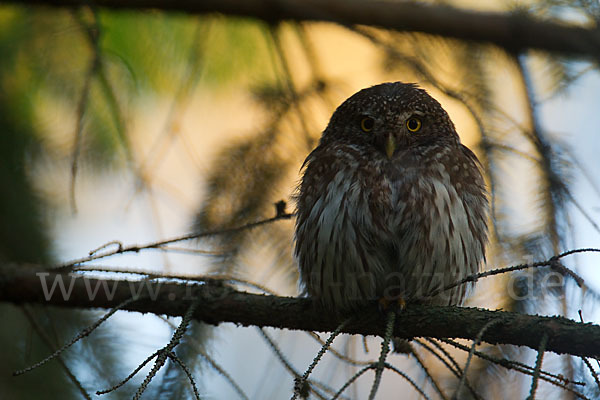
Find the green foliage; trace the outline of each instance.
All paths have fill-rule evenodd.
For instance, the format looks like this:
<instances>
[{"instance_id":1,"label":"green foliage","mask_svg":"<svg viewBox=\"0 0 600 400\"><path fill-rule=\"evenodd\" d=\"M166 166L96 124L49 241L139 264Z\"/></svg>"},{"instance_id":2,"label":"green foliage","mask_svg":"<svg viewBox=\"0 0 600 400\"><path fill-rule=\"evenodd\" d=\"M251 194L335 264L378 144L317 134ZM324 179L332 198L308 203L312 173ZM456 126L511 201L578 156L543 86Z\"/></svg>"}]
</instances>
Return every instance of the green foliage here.
<instances>
[{"instance_id":1,"label":"green foliage","mask_svg":"<svg viewBox=\"0 0 600 400\"><path fill-rule=\"evenodd\" d=\"M33 110L29 102L30 98L29 93L24 88L35 84L36 80L27 79L31 71L20 71L16 66L20 55L19 38L28 38L24 24L17 21L18 12L5 17L5 24L0 33L0 74L0 161L0 182L2 186L0 198L0 261L33 262L41 262L48 261L50 253L43 212L43 204L33 188L29 174L27 161L31 160L36 155L39 145L37 134L32 125Z\"/></svg>"},{"instance_id":2,"label":"green foliage","mask_svg":"<svg viewBox=\"0 0 600 400\"><path fill-rule=\"evenodd\" d=\"M193 62L205 63L202 73L203 82L209 85L236 84L250 76L255 80L265 79L265 70L268 65L266 46L262 37L261 26L252 22L241 20L211 17L191 17L186 15L150 13L105 12L101 15L100 24L101 35L100 46L104 53L125 65L141 89L148 89L158 93L169 93L177 82L187 74L188 65Z\"/></svg>"}]
</instances>

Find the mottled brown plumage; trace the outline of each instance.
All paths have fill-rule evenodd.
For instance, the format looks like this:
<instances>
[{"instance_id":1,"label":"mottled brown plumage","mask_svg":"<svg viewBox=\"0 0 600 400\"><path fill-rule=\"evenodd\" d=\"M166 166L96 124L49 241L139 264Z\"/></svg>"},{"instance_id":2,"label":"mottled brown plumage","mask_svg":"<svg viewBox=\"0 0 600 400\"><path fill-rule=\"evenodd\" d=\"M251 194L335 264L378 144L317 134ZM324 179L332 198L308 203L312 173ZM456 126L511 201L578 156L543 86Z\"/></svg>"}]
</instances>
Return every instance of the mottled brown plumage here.
<instances>
[{"instance_id":1,"label":"mottled brown plumage","mask_svg":"<svg viewBox=\"0 0 600 400\"><path fill-rule=\"evenodd\" d=\"M476 156L462 144L449 117L439 103L416 85L396 82L382 84L359 91L344 102L334 113L318 145L306 158L304 174L297 194L296 255L299 263L301 283L306 293L334 309L352 309L374 299L401 297L406 300L420 300L435 304L462 304L467 288L463 285L426 299L427 293L477 272L483 259L487 237L487 194Z\"/></svg>"}]
</instances>

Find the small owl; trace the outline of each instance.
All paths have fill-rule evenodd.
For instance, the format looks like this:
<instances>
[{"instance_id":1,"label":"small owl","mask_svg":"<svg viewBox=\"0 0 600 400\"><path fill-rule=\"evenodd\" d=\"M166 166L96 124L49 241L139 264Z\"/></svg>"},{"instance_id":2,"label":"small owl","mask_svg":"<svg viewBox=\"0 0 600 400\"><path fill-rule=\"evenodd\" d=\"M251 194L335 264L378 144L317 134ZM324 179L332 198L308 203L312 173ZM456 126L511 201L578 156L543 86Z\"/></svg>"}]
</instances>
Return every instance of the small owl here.
<instances>
[{"instance_id":1,"label":"small owl","mask_svg":"<svg viewBox=\"0 0 600 400\"><path fill-rule=\"evenodd\" d=\"M395 82L377 85L357 92L336 109L316 148L305 159L303 177L298 189L295 254L299 263L301 283L306 294L321 301L324 306L336 310L355 309L374 299L417 301L441 305L461 305L468 288L464 284L427 298L429 293L477 272L484 258L487 239L488 201L484 182L476 155L462 144L450 118L438 102L414 84Z\"/></svg>"}]
</instances>

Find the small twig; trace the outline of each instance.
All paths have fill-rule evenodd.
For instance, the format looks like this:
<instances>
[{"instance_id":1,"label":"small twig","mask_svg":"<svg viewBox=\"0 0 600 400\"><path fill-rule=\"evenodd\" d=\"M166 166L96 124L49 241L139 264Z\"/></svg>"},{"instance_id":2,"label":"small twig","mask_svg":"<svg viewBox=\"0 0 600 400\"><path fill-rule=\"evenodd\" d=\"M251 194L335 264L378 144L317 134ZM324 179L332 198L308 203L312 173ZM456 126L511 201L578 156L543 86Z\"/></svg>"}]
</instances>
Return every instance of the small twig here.
<instances>
[{"instance_id":1,"label":"small twig","mask_svg":"<svg viewBox=\"0 0 600 400\"><path fill-rule=\"evenodd\" d=\"M167 345L159 351L153 367L144 380L134 395L134 400L139 400L148 385L165 363L168 356L179 343L191 321L195 310L199 306L199 301L196 300L191 303L182 319L180 324L173 334L171 339Z\"/></svg>"},{"instance_id":2,"label":"small twig","mask_svg":"<svg viewBox=\"0 0 600 400\"><path fill-rule=\"evenodd\" d=\"M595 381L598 388L600 389L600 380L597 373L596 372L593 368L587 357L580 357L583 361L593 377ZM582 315L582 311L581 308L578 312L580 319L581 322L584 323L584 320ZM600 360L599 362L597 358L596 361L600 368Z\"/></svg>"},{"instance_id":3,"label":"small twig","mask_svg":"<svg viewBox=\"0 0 600 400\"><path fill-rule=\"evenodd\" d=\"M465 365L462 372L462 376L457 387L455 392L452 398L454 400L459 398L460 391L465 382L467 378L467 372L471 362L476 346L481 343L485 331L495 324L499 322L499 320L491 320L481 328L475 340L473 340Z\"/></svg>"},{"instance_id":4,"label":"small twig","mask_svg":"<svg viewBox=\"0 0 600 400\"><path fill-rule=\"evenodd\" d=\"M112 309L101 318L93 324L79 332L74 338L52 354L44 359L24 369L13 372L13 376L17 376L28 372L45 364L59 355L64 351L81 339L91 334L98 326L104 322L120 309L136 300L136 299L131 298L124 301Z\"/></svg>"},{"instance_id":5,"label":"small twig","mask_svg":"<svg viewBox=\"0 0 600 400\"><path fill-rule=\"evenodd\" d=\"M249 400L249 398L244 392L241 388L225 370L211 357L203 350L201 345L198 343L197 339L191 336L186 339L195 344L194 349L199 353L201 357L205 359L215 371L216 371L227 381L238 394L241 398L245 400ZM165 317L159 316L162 320L176 330L177 326L175 324Z\"/></svg>"},{"instance_id":6,"label":"small twig","mask_svg":"<svg viewBox=\"0 0 600 400\"><path fill-rule=\"evenodd\" d=\"M168 357L177 364L178 364L181 369L183 370L187 377L192 387L194 395L197 400L200 400L200 396L198 392L197 386L188 368L182 360L178 358L176 354L172 351L168 353Z\"/></svg>"},{"instance_id":7,"label":"small twig","mask_svg":"<svg viewBox=\"0 0 600 400\"><path fill-rule=\"evenodd\" d=\"M594 229L596 232L600 233L600 227L589 213L584 209L582 205L578 202L570 191L567 191L566 195L569 199L582 215Z\"/></svg>"},{"instance_id":8,"label":"small twig","mask_svg":"<svg viewBox=\"0 0 600 400\"><path fill-rule=\"evenodd\" d=\"M155 278L211 283L225 283L230 282L253 288L265 293L276 296L277 293L263 285L244 279L225 274L203 275L198 276L188 275L164 274L148 270L114 269L114 267L96 265L95 263L91 265L84 265L73 268L76 272L80 271L91 272L95 271L122 274L142 275L149 279L157 279Z\"/></svg>"},{"instance_id":9,"label":"small twig","mask_svg":"<svg viewBox=\"0 0 600 400\"><path fill-rule=\"evenodd\" d=\"M99 31L98 19L94 7L89 7L93 20L91 26L85 23L81 17L74 13L76 18L87 34L92 50L92 58L85 76L82 91L77 105L76 114L77 116L75 129L73 150L71 160L70 202L73 214L77 214L77 206L75 192L76 180L78 169L78 163L82 145L84 115L88 104L92 80L98 71L101 62L99 44Z\"/></svg>"},{"instance_id":10,"label":"small twig","mask_svg":"<svg viewBox=\"0 0 600 400\"><path fill-rule=\"evenodd\" d=\"M223 256L229 253L226 251L216 251L191 248L171 246L162 246L155 249L164 252L169 252L183 254L199 255L210 256Z\"/></svg>"},{"instance_id":11,"label":"small twig","mask_svg":"<svg viewBox=\"0 0 600 400\"><path fill-rule=\"evenodd\" d=\"M600 248L582 248L578 249L575 249L566 251L562 253L555 257L559 259L564 257L567 256L578 253L591 252L600 252Z\"/></svg>"},{"instance_id":12,"label":"small twig","mask_svg":"<svg viewBox=\"0 0 600 400\"><path fill-rule=\"evenodd\" d=\"M31 312L27 307L23 306L22 305L21 309L25 315L30 324L41 339L46 345L50 350L55 351L55 348L50 339L44 330L39 324ZM57 356L56 359L64 370L67 375L72 382L86 400L91 400L91 398L81 383L77 378L72 372L63 359L59 356Z\"/></svg>"},{"instance_id":13,"label":"small twig","mask_svg":"<svg viewBox=\"0 0 600 400\"><path fill-rule=\"evenodd\" d=\"M296 380L294 387L294 392L291 400L295 400L300 392L304 386L308 377L312 371L314 369L334 340L341 332L342 330L351 319L347 319L338 326L335 331L331 333L331 334L325 343L321 348L317 355L302 377Z\"/></svg>"},{"instance_id":14,"label":"small twig","mask_svg":"<svg viewBox=\"0 0 600 400\"><path fill-rule=\"evenodd\" d=\"M304 135L308 148L312 147L311 131L308 126L307 123L308 118L305 116L299 101L299 94L294 85L293 78L285 52L285 48L281 42L281 35L277 31L273 25L269 25L269 31L274 47L275 53L279 60L284 76L286 88L291 96L292 100L291 108L295 111L298 117L298 121Z\"/></svg>"},{"instance_id":15,"label":"small twig","mask_svg":"<svg viewBox=\"0 0 600 400\"><path fill-rule=\"evenodd\" d=\"M104 244L97 248L90 251L89 250L88 256L92 256L102 250L103 250L112 245L116 245L117 247L117 251L119 252L123 251L123 244L122 242L117 240L113 240Z\"/></svg>"},{"instance_id":16,"label":"small twig","mask_svg":"<svg viewBox=\"0 0 600 400\"><path fill-rule=\"evenodd\" d=\"M475 274L470 275L458 281L456 281L441 288L436 289L428 293L425 297L433 297L441 292L448 290L460 285L470 282L475 282L482 278L515 271L546 266L550 266L559 272L571 277L581 286L584 284L582 279L574 272L561 264L557 264L558 260L562 258L573 254L585 252L600 252L600 249L594 248L583 248L581 249L575 249L563 252L558 255L554 256L547 260L533 263L521 264L509 267L495 269Z\"/></svg>"},{"instance_id":17,"label":"small twig","mask_svg":"<svg viewBox=\"0 0 600 400\"><path fill-rule=\"evenodd\" d=\"M344 384L338 391L332 399L335 400L355 381L362 375L369 370L378 368L378 363L371 363L358 371L347 381ZM431 400L418 385L406 374L390 364L384 361L384 368L391 370L403 378L426 400Z\"/></svg>"},{"instance_id":18,"label":"small twig","mask_svg":"<svg viewBox=\"0 0 600 400\"><path fill-rule=\"evenodd\" d=\"M437 358L460 380L463 373L461 368L451 355L437 343L432 340L428 338L425 338L428 342L432 344L449 359L450 359L453 364L454 365L450 365L436 350L432 348L428 345L417 339L413 340L413 341L421 346L432 354ZM470 384L467 377L465 381L465 385L469 390L475 399L481 399L481 397L474 389Z\"/></svg>"},{"instance_id":19,"label":"small twig","mask_svg":"<svg viewBox=\"0 0 600 400\"><path fill-rule=\"evenodd\" d=\"M359 360L356 360L341 353L332 347L329 350L332 355L341 360L351 365L358 366L364 366L373 364L376 361L372 360L363 361ZM309 336L313 338L322 345L325 343L316 333L312 332L306 332Z\"/></svg>"},{"instance_id":20,"label":"small twig","mask_svg":"<svg viewBox=\"0 0 600 400\"><path fill-rule=\"evenodd\" d=\"M572 270L566 267L560 262L558 258L556 259L551 259L549 265L551 269L558 272L562 275L571 277L575 281L579 288L584 288L585 284L584 280L577 274Z\"/></svg>"},{"instance_id":21,"label":"small twig","mask_svg":"<svg viewBox=\"0 0 600 400\"><path fill-rule=\"evenodd\" d=\"M338 399L345 390L357 379L367 371L376 367L376 364L372 364L367 366L366 366L361 369L357 372L347 381L344 384L332 398L332 400L334 400Z\"/></svg>"},{"instance_id":22,"label":"small twig","mask_svg":"<svg viewBox=\"0 0 600 400\"><path fill-rule=\"evenodd\" d=\"M473 353L481 358L508 369L513 370L533 377L533 368L517 361L494 357L482 352L476 351ZM549 383L570 392L579 398L586 400L590 400L587 397L567 386L568 384L585 386L585 382L571 381L561 375L557 375L541 370L540 373L540 379L544 380ZM437 339L464 351L469 352L470 348L450 339Z\"/></svg>"},{"instance_id":23,"label":"small twig","mask_svg":"<svg viewBox=\"0 0 600 400\"><path fill-rule=\"evenodd\" d=\"M130 380L145 366L154 358L159 354L160 350L158 350L149 356L141 363L125 378L118 383L111 387L107 389L101 390L96 392L97 395L101 395L109 393L116 390L121 387Z\"/></svg>"},{"instance_id":24,"label":"small twig","mask_svg":"<svg viewBox=\"0 0 600 400\"><path fill-rule=\"evenodd\" d=\"M447 397L441 389L421 359L416 352L415 353L414 351L413 356L433 386L436 391L443 400L447 400Z\"/></svg>"},{"instance_id":25,"label":"small twig","mask_svg":"<svg viewBox=\"0 0 600 400\"><path fill-rule=\"evenodd\" d=\"M378 368L378 363L373 363L364 367L358 371L347 381L344 384L338 391L332 399L332 400L336 400L348 387L362 375L369 370ZM391 370L403 378L426 400L431 400L420 387L406 374L390 364L385 361L384 367Z\"/></svg>"},{"instance_id":26,"label":"small twig","mask_svg":"<svg viewBox=\"0 0 600 400\"><path fill-rule=\"evenodd\" d=\"M263 327L257 327L258 332L260 333L263 338L267 343L275 355L287 370L296 378L300 377L300 373L296 371L296 370L287 359L277 345L265 331Z\"/></svg>"},{"instance_id":27,"label":"small twig","mask_svg":"<svg viewBox=\"0 0 600 400\"><path fill-rule=\"evenodd\" d=\"M294 368L284 355L283 353L273 339L265 332L264 328L256 327L261 335L275 354L275 355L283 365L286 370L292 375L293 375L295 380L299 379L301 376L299 372ZM335 393L335 390L328 386L319 382L312 380L307 379L308 386L308 390L314 393L318 398L323 399L327 398L322 394L315 390L313 386L317 387L330 394Z\"/></svg>"},{"instance_id":28,"label":"small twig","mask_svg":"<svg viewBox=\"0 0 600 400\"><path fill-rule=\"evenodd\" d=\"M211 19L207 21L196 18L194 31L191 35L191 39L188 56L185 62L186 68L182 77L174 91L174 95L168 108L166 119L160 131L160 133L153 142L145 156L141 160L137 168L140 174L145 176L148 175L148 166L151 165L157 171L175 138L182 139L183 135L181 131L175 127L188 107L191 95L202 78L206 64L199 53L200 49L199 43L203 41L209 43L212 38L213 27L215 24L215 20ZM190 146L183 147L193 161L194 159L190 150ZM151 185L151 178L147 179L146 184Z\"/></svg>"},{"instance_id":29,"label":"small twig","mask_svg":"<svg viewBox=\"0 0 600 400\"><path fill-rule=\"evenodd\" d=\"M479 351L475 351L474 354L479 357L486 360L501 366L507 369L511 369L524 374L532 376L534 368L518 361L495 357ZM571 381L565 378L561 375L556 375L546 371L542 370L540 379L546 380L550 383L556 383L558 386L563 387L559 382L554 382L552 379L563 382L565 384L569 384L585 386L585 382ZM450 339L437 339L465 352L469 352L471 348Z\"/></svg>"},{"instance_id":30,"label":"small twig","mask_svg":"<svg viewBox=\"0 0 600 400\"><path fill-rule=\"evenodd\" d=\"M517 149L511 146L501 143L493 142L490 140L488 140L487 145L490 149L497 149L508 152L513 153L518 156L528 160L537 165L540 161L539 159L523 151Z\"/></svg>"},{"instance_id":31,"label":"small twig","mask_svg":"<svg viewBox=\"0 0 600 400\"><path fill-rule=\"evenodd\" d=\"M532 379L532 382L529 397L528 395L527 400L534 400L538 384L543 358L548 340L548 334L544 334L540 342L534 372Z\"/></svg>"},{"instance_id":32,"label":"small twig","mask_svg":"<svg viewBox=\"0 0 600 400\"><path fill-rule=\"evenodd\" d=\"M393 335L394 324L396 317L396 313L393 309L388 312L387 317L385 334L383 342L382 342L380 355L375 372L375 376L371 390L369 396L369 400L374 400L380 383L385 364L385 360L390 350L390 341Z\"/></svg>"},{"instance_id":33,"label":"small twig","mask_svg":"<svg viewBox=\"0 0 600 400\"><path fill-rule=\"evenodd\" d=\"M429 398L419 386L407 375L403 372L388 363L385 363L385 367L393 371L402 377L407 381L408 381L415 390L421 394L421 396L427 400L429 400Z\"/></svg>"},{"instance_id":34,"label":"small twig","mask_svg":"<svg viewBox=\"0 0 600 400\"><path fill-rule=\"evenodd\" d=\"M295 32L305 53L305 58L309 64L310 70L311 70L314 83L313 84L317 89L317 91L328 109L334 109L336 105L334 101L333 102L326 90L328 85L324 76L322 67L319 62L319 56L310 37L310 33L306 23L295 23L291 25L295 28Z\"/></svg>"},{"instance_id":35,"label":"small twig","mask_svg":"<svg viewBox=\"0 0 600 400\"><path fill-rule=\"evenodd\" d=\"M452 355L442 346L434 340L430 338L425 338L425 340L434 346L448 358L452 364L455 370L458 374L462 374L462 369L458 363ZM418 340L414 340L419 344L423 345L425 343L420 343L422 342ZM449 367L449 369L453 369L451 368Z\"/></svg>"},{"instance_id":36,"label":"small twig","mask_svg":"<svg viewBox=\"0 0 600 400\"><path fill-rule=\"evenodd\" d=\"M207 237L234 233L255 228L259 226L271 223L279 220L290 219L296 214L288 213L273 217L240 226L218 230L208 231L197 233L193 233L161 241L152 242L144 245L130 245L125 247L121 246L115 250L104 253L96 254L98 250L103 248L110 244L119 243L118 241L112 241L100 247L94 251L89 256L66 262L52 269L55 270L68 269L79 264L119 254L131 252L138 252L142 250L158 248L168 244Z\"/></svg>"},{"instance_id":37,"label":"small twig","mask_svg":"<svg viewBox=\"0 0 600 400\"><path fill-rule=\"evenodd\" d=\"M585 357L580 357L583 361L593 377L595 381L598 388L600 389L600 380L597 373L593 368L591 364L587 358Z\"/></svg>"},{"instance_id":38,"label":"small twig","mask_svg":"<svg viewBox=\"0 0 600 400\"><path fill-rule=\"evenodd\" d=\"M454 375L459 378L462 376L462 369L458 366L452 365L446 360L434 349L430 346L418 339L414 339L413 342L419 345L429 352L441 362L442 362L447 369Z\"/></svg>"}]
</instances>

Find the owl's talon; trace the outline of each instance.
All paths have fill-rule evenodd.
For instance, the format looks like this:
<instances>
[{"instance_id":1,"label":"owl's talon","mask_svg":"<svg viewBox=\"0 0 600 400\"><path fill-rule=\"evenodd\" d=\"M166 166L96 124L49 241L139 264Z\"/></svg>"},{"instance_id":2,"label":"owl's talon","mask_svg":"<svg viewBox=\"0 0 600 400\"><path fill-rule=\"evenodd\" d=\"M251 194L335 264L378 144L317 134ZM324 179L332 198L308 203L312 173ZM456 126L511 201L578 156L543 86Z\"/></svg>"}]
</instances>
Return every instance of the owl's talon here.
<instances>
[{"instance_id":1,"label":"owl's talon","mask_svg":"<svg viewBox=\"0 0 600 400\"><path fill-rule=\"evenodd\" d=\"M393 307L398 311L402 311L406 309L407 303L403 297L394 298L382 297L378 299L378 303L379 309L383 312L390 310L391 307Z\"/></svg>"},{"instance_id":2,"label":"owl's talon","mask_svg":"<svg viewBox=\"0 0 600 400\"><path fill-rule=\"evenodd\" d=\"M398 306L399 310L405 310L407 304L403 297L398 297L400 298L396 299L396 305Z\"/></svg>"},{"instance_id":3,"label":"owl's talon","mask_svg":"<svg viewBox=\"0 0 600 400\"><path fill-rule=\"evenodd\" d=\"M378 307L381 312L385 311L389 308L390 304L390 303L389 299L385 297L382 297L378 299Z\"/></svg>"}]
</instances>

